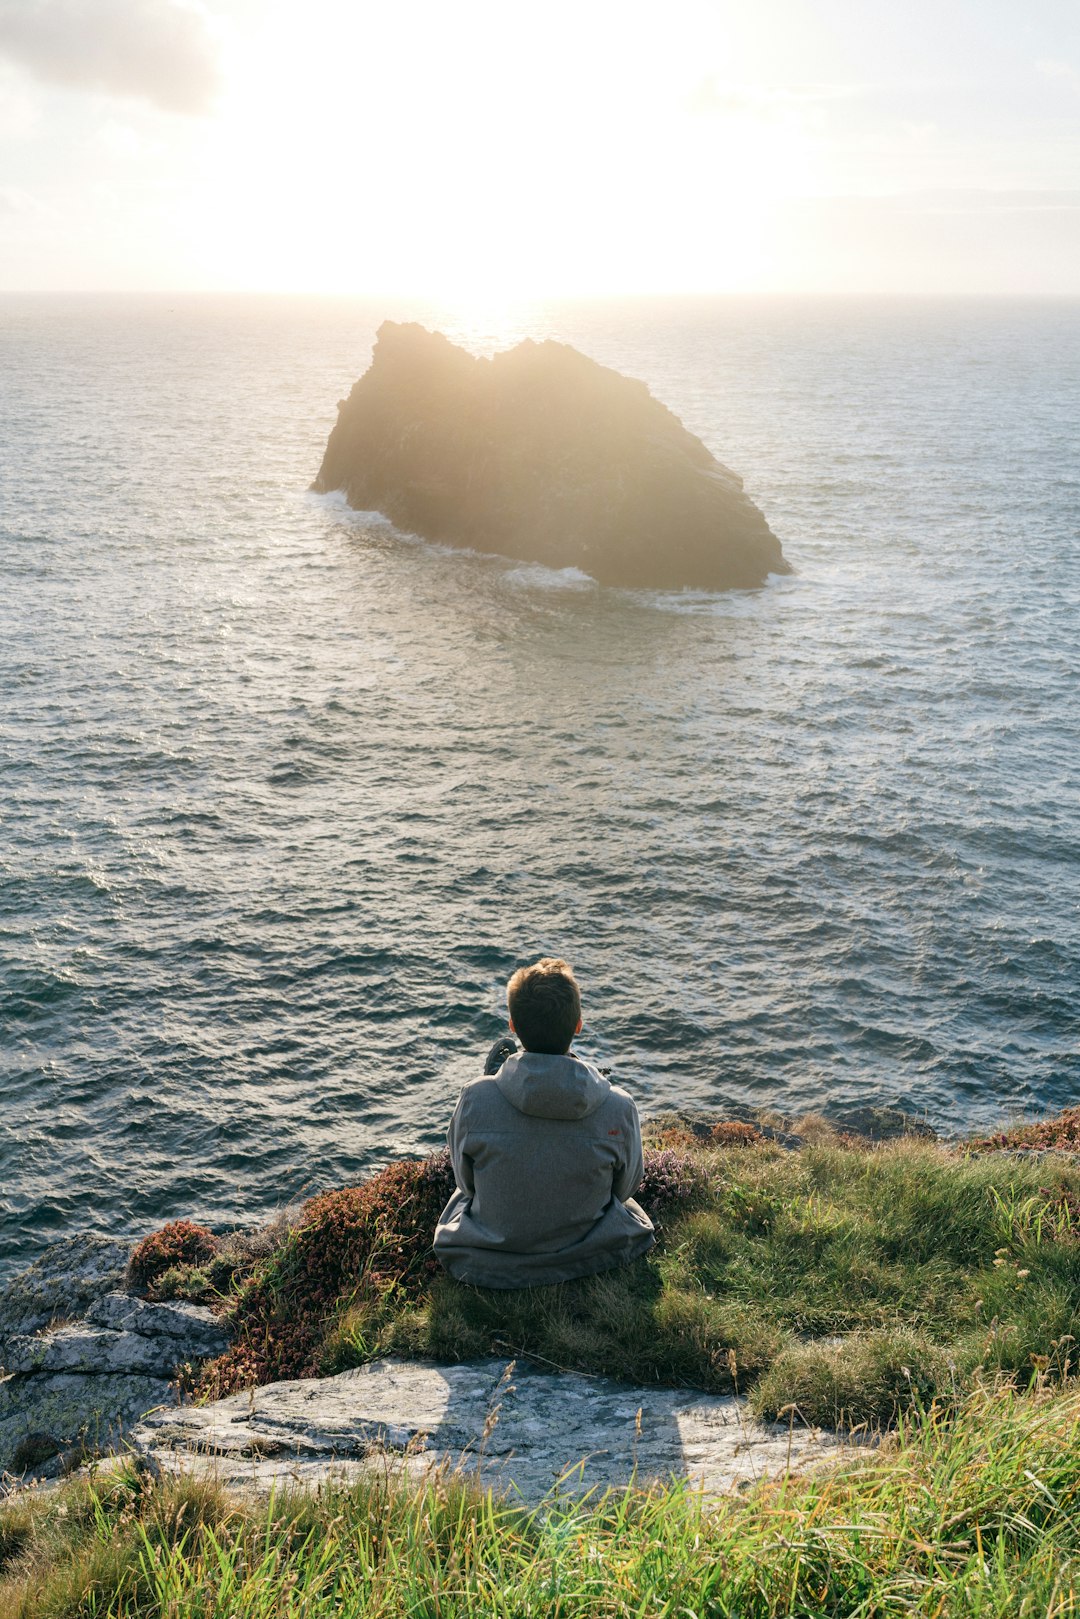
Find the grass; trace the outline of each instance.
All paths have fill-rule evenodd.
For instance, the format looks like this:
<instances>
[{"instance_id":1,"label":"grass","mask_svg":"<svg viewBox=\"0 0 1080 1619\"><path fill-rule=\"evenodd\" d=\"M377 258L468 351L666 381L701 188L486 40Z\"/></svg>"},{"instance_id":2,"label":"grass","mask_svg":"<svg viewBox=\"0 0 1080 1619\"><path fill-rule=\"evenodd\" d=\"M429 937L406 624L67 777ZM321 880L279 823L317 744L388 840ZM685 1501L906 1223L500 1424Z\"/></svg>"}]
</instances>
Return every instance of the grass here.
<instances>
[{"instance_id":1,"label":"grass","mask_svg":"<svg viewBox=\"0 0 1080 1619\"><path fill-rule=\"evenodd\" d=\"M616 1493L578 1505L564 1498L531 1513L477 1494L447 1474L416 1490L378 1475L349 1489L262 1501L227 1497L210 1484L184 1479L155 1484L132 1472L71 1481L57 1492L23 1495L0 1509L0 1612L8 1619L406 1619L641 1619L769 1619L922 1615L929 1619L1061 1619L1080 1610L1080 1393L1039 1384L1029 1393L979 1384L947 1415L936 1405L907 1414L879 1450L827 1472L754 1487L709 1506L683 1484Z\"/></svg>"},{"instance_id":2,"label":"grass","mask_svg":"<svg viewBox=\"0 0 1080 1619\"><path fill-rule=\"evenodd\" d=\"M492 1354L652 1381L747 1392L758 1415L890 1430L870 1455L708 1504L679 1482L578 1503L560 1498L533 1513L483 1497L446 1473L417 1489L380 1474L346 1490L252 1502L190 1478L155 1483L126 1466L0 1505L0 1614L5 1619L406 1619L667 1616L671 1619L924 1615L931 1619L1080 1614L1080 1393L1073 1373L1080 1312L1080 1167L1066 1157L1037 1158L1027 1140L993 1137L960 1151L911 1137L872 1147L821 1127L794 1153L743 1130L700 1140L674 1130L653 1137L642 1198L661 1228L656 1250L634 1266L558 1287L500 1293L458 1285L440 1272L429 1249L432 1228L449 1186L445 1157L391 1167L362 1187L322 1194L256 1238L203 1241L201 1232L167 1230L143 1247L144 1286L155 1296L199 1296L229 1316L235 1344L202 1374L206 1394L283 1376L329 1373L389 1352L452 1359ZM1055 1144L1052 1125L1041 1125L1037 1147Z\"/></svg>"},{"instance_id":3,"label":"grass","mask_svg":"<svg viewBox=\"0 0 1080 1619\"><path fill-rule=\"evenodd\" d=\"M877 1145L838 1137L824 1126L797 1152L746 1135L702 1140L671 1130L653 1139L642 1200L659 1223L660 1239L653 1253L632 1267L560 1286L506 1293L463 1286L442 1274L430 1251L431 1232L451 1182L445 1157L392 1166L364 1186L315 1197L247 1262L219 1263L220 1291L208 1290L206 1265L169 1270L165 1290L215 1298L233 1326L234 1348L203 1372L202 1393L212 1395L280 1378L329 1374L389 1353L451 1360L510 1355L632 1380L747 1392L757 1414L835 1426L888 1425L921 1400L954 1401L980 1377L1001 1372L1023 1379L1067 1377L1080 1335L1080 1168L1069 1159L961 1151L913 1137Z\"/></svg>"}]
</instances>

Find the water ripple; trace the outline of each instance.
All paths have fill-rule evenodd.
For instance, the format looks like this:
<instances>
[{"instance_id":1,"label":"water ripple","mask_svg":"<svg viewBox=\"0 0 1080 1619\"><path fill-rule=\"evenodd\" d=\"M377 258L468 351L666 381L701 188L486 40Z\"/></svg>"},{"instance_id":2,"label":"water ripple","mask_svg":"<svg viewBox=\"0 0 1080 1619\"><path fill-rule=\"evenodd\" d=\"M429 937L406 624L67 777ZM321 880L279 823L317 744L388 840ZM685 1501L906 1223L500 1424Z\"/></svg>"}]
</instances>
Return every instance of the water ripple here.
<instances>
[{"instance_id":1,"label":"water ripple","mask_svg":"<svg viewBox=\"0 0 1080 1619\"><path fill-rule=\"evenodd\" d=\"M1074 1103L1080 1084L1077 629L1080 576L1073 429L1080 412L1076 305L707 303L533 311L520 329L564 338L650 383L748 481L798 571L762 591L729 595L603 591L587 579L423 545L362 514L305 495L339 396L364 366L379 311L346 303L0 299L0 772L0 1270L70 1229L137 1230L175 1214L250 1220L306 1189L341 1183L440 1139L456 1092L502 1025L501 984L518 960L548 950L570 955L587 990L583 1048L634 1089L646 1111L673 1105L846 1109L891 1102L957 1130L1017 1109Z\"/></svg>"}]
</instances>

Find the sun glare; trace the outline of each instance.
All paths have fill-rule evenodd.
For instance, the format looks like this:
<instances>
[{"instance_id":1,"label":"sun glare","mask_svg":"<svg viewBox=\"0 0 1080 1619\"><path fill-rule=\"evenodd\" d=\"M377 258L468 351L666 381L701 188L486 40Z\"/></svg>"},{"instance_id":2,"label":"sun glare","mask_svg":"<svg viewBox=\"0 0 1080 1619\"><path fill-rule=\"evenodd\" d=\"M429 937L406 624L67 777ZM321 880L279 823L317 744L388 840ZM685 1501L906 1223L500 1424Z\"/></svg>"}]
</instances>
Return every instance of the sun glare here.
<instances>
[{"instance_id":1,"label":"sun glare","mask_svg":"<svg viewBox=\"0 0 1080 1619\"><path fill-rule=\"evenodd\" d=\"M921 18L854 0L672 0L664 8L621 1L404 0L393 6L317 0L33 0L21 22L0 28L0 286L225 289L486 301L647 293L1076 293L1080 232L1074 180L1079 153L1074 48L1058 21L1029 8L985 31L932 0L915 0ZM70 14L84 29L45 29L43 18Z\"/></svg>"},{"instance_id":2,"label":"sun glare","mask_svg":"<svg viewBox=\"0 0 1080 1619\"><path fill-rule=\"evenodd\" d=\"M493 300L548 294L751 288L769 277L771 214L779 201L805 187L813 167L813 144L795 112L720 94L700 96L682 54L651 50L648 36L611 27L615 15L606 4L576 17L570 29L557 7L543 37L528 36L522 11L492 9L488 25L461 34L448 12L426 11L427 49L402 65L407 39L399 21L325 5L298 18L292 7L272 13L230 66L227 89L205 155L203 181L184 226L207 278L239 287L336 292L367 290Z\"/></svg>"}]
</instances>

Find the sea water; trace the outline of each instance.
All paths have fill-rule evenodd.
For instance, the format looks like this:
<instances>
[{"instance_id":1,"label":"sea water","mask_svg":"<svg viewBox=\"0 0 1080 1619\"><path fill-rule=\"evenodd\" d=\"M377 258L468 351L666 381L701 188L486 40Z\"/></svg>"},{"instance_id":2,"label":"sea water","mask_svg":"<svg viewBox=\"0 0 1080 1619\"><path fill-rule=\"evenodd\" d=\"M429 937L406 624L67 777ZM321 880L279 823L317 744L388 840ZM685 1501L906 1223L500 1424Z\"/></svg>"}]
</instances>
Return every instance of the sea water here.
<instances>
[{"instance_id":1,"label":"sea water","mask_svg":"<svg viewBox=\"0 0 1080 1619\"><path fill-rule=\"evenodd\" d=\"M552 951L571 959L584 989L581 1050L630 1088L644 1112L900 1108L949 1133L1080 1100L1080 704L1078 700L1080 305L1070 302L689 300L465 311L329 300L3 297L0 320L0 1269L74 1229L138 1232L179 1214L225 1226L440 1143L455 1096L503 1025L503 983L515 964ZM563 339L649 385L747 483L796 571L752 593L637 594L599 588L587 577L427 545L308 491L340 398L366 366L378 321L412 313L484 353L528 335Z\"/></svg>"}]
</instances>

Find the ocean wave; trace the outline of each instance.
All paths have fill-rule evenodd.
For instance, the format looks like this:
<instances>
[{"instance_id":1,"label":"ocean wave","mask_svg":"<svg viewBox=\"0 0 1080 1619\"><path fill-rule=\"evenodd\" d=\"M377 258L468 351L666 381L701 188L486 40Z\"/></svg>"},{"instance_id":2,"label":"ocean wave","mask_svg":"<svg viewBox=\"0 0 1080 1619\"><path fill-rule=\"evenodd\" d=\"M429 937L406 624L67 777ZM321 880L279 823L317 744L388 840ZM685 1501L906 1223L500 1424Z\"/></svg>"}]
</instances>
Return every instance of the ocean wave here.
<instances>
[{"instance_id":1,"label":"ocean wave","mask_svg":"<svg viewBox=\"0 0 1080 1619\"><path fill-rule=\"evenodd\" d=\"M365 528L372 527L394 528L392 521L379 511L358 509L351 506L344 491L340 490L321 492L309 489L305 491L300 498L306 503L330 512L336 517Z\"/></svg>"},{"instance_id":2,"label":"ocean wave","mask_svg":"<svg viewBox=\"0 0 1080 1619\"><path fill-rule=\"evenodd\" d=\"M516 564L509 567L503 577L505 583L527 589L565 591L580 591L598 588L596 580L587 573L576 567L551 568L539 563L531 564Z\"/></svg>"}]
</instances>

